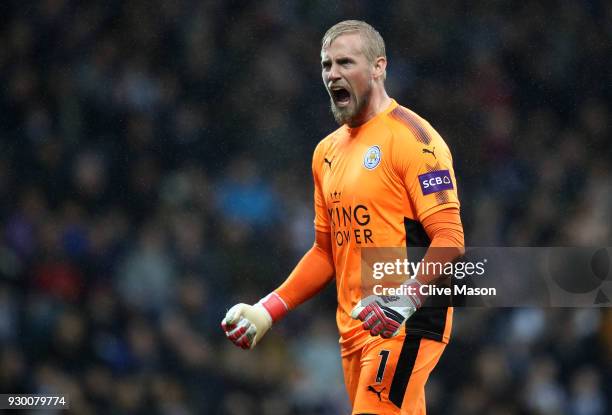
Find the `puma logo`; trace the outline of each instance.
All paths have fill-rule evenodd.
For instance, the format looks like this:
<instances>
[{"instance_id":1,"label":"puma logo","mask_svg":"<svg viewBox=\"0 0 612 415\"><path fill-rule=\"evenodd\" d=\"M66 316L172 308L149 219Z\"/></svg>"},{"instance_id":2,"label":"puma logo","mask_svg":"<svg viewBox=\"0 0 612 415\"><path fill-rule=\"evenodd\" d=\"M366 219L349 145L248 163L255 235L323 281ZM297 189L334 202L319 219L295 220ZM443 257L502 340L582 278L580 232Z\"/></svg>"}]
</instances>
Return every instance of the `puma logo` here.
<instances>
[{"instance_id":1,"label":"puma logo","mask_svg":"<svg viewBox=\"0 0 612 415\"><path fill-rule=\"evenodd\" d=\"M380 391L377 391L372 385L368 386L367 390L374 393L378 396L380 402L381 401L382 401L381 397L381 393L387 388L383 387Z\"/></svg>"},{"instance_id":2,"label":"puma logo","mask_svg":"<svg viewBox=\"0 0 612 415\"><path fill-rule=\"evenodd\" d=\"M328 160L327 158L324 158L324 162L328 164L330 169L331 169L332 165L333 157L332 160Z\"/></svg>"},{"instance_id":3,"label":"puma logo","mask_svg":"<svg viewBox=\"0 0 612 415\"><path fill-rule=\"evenodd\" d=\"M433 150L428 150L430 149L424 148L422 149L422 153L424 154L428 153L432 155L437 159L436 155L435 154L435 147L433 147Z\"/></svg>"}]
</instances>

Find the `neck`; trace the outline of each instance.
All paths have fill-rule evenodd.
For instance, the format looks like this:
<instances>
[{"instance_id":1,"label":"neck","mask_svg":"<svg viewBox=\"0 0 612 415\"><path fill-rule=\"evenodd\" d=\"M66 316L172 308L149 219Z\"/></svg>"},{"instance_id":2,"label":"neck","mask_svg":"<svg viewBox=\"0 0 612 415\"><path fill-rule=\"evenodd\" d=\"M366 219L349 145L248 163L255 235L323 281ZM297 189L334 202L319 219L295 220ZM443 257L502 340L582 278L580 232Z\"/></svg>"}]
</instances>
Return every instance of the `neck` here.
<instances>
[{"instance_id":1,"label":"neck","mask_svg":"<svg viewBox=\"0 0 612 415\"><path fill-rule=\"evenodd\" d=\"M369 102L362 112L353 119L348 121L347 123L350 128L355 128L367 122L385 110L391 103L391 99L387 94L383 86L375 85L369 98Z\"/></svg>"}]
</instances>

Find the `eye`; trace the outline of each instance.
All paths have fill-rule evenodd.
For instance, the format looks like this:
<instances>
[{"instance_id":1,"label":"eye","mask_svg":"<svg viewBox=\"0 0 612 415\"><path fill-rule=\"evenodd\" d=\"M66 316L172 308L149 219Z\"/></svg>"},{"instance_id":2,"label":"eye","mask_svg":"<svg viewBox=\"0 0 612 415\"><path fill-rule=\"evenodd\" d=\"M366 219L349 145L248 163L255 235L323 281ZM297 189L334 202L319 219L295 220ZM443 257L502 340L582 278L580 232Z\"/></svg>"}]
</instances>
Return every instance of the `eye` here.
<instances>
[{"instance_id":1,"label":"eye","mask_svg":"<svg viewBox=\"0 0 612 415\"><path fill-rule=\"evenodd\" d=\"M324 61L321 63L322 69L327 70L330 68L331 64L331 62L329 61Z\"/></svg>"}]
</instances>

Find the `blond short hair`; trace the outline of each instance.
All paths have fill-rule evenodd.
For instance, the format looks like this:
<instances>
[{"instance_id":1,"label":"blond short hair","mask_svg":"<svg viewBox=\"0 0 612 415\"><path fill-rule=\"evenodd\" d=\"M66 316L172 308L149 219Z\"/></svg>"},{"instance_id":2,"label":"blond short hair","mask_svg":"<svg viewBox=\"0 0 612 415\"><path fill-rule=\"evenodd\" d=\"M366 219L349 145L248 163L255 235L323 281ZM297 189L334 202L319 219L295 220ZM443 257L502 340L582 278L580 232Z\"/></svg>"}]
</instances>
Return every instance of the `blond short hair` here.
<instances>
[{"instance_id":1,"label":"blond short hair","mask_svg":"<svg viewBox=\"0 0 612 415\"><path fill-rule=\"evenodd\" d=\"M336 24L327 30L322 40L322 49L327 48L335 39L341 35L349 33L359 33L363 41L363 52L369 62L373 64L379 57L386 57L385 45L382 36L370 25L364 21L352 20L346 20Z\"/></svg>"}]
</instances>

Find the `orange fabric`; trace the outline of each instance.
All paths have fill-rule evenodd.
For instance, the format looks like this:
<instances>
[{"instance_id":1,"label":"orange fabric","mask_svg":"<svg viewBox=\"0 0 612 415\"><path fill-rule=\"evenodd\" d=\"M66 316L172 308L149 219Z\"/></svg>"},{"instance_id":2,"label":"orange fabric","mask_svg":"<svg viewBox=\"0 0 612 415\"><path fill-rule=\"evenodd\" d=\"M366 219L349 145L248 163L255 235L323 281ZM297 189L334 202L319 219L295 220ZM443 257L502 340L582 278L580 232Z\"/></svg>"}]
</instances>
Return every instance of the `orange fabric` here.
<instances>
[{"instance_id":1,"label":"orange fabric","mask_svg":"<svg viewBox=\"0 0 612 415\"><path fill-rule=\"evenodd\" d=\"M315 150L313 160L315 215L315 230L329 234L331 238L333 263L335 268L338 301L337 322L341 338L342 354L346 355L363 346L369 338L369 333L363 330L360 322L351 318L350 313L361 297L361 247L406 247L406 232L404 218L422 222L435 213L448 208L460 209L450 150L444 141L427 121L393 101L387 109L358 128L350 128L344 125L321 141ZM434 192L428 192L418 176L446 170L452 188Z\"/></svg>"},{"instance_id":2,"label":"orange fabric","mask_svg":"<svg viewBox=\"0 0 612 415\"><path fill-rule=\"evenodd\" d=\"M315 236L315 242L312 248L306 253L283 284L274 291L283 299L289 310L294 308L315 295L334 277L334 268L331 256L331 242L330 235L327 233L316 231Z\"/></svg>"},{"instance_id":3,"label":"orange fabric","mask_svg":"<svg viewBox=\"0 0 612 415\"><path fill-rule=\"evenodd\" d=\"M437 363L445 348L446 344L428 339L408 338L403 334L389 339L378 338L370 342L362 349L342 357L342 362L346 387L353 410L352 414L418 415L424 415L426 410L425 401L425 385L431 372ZM399 371L407 369L396 367L405 341L417 342L418 352L405 389L401 389L401 408L390 400L390 396L394 378ZM377 379L385 353L389 352L384 369L382 379Z\"/></svg>"},{"instance_id":4,"label":"orange fabric","mask_svg":"<svg viewBox=\"0 0 612 415\"><path fill-rule=\"evenodd\" d=\"M463 229L458 208L451 207L437 212L423 219L423 226L431 241L430 247L434 247L436 249L430 249L426 252L423 263L432 262L446 263L451 261L464 254L464 236ZM428 275L420 272L416 277L421 283L426 284L434 283L438 279L439 275ZM428 269L426 266L420 269Z\"/></svg>"},{"instance_id":5,"label":"orange fabric","mask_svg":"<svg viewBox=\"0 0 612 415\"><path fill-rule=\"evenodd\" d=\"M422 220L423 226L431 241L431 246L446 247L464 247L464 234L459 209L452 207L434 213Z\"/></svg>"}]
</instances>

